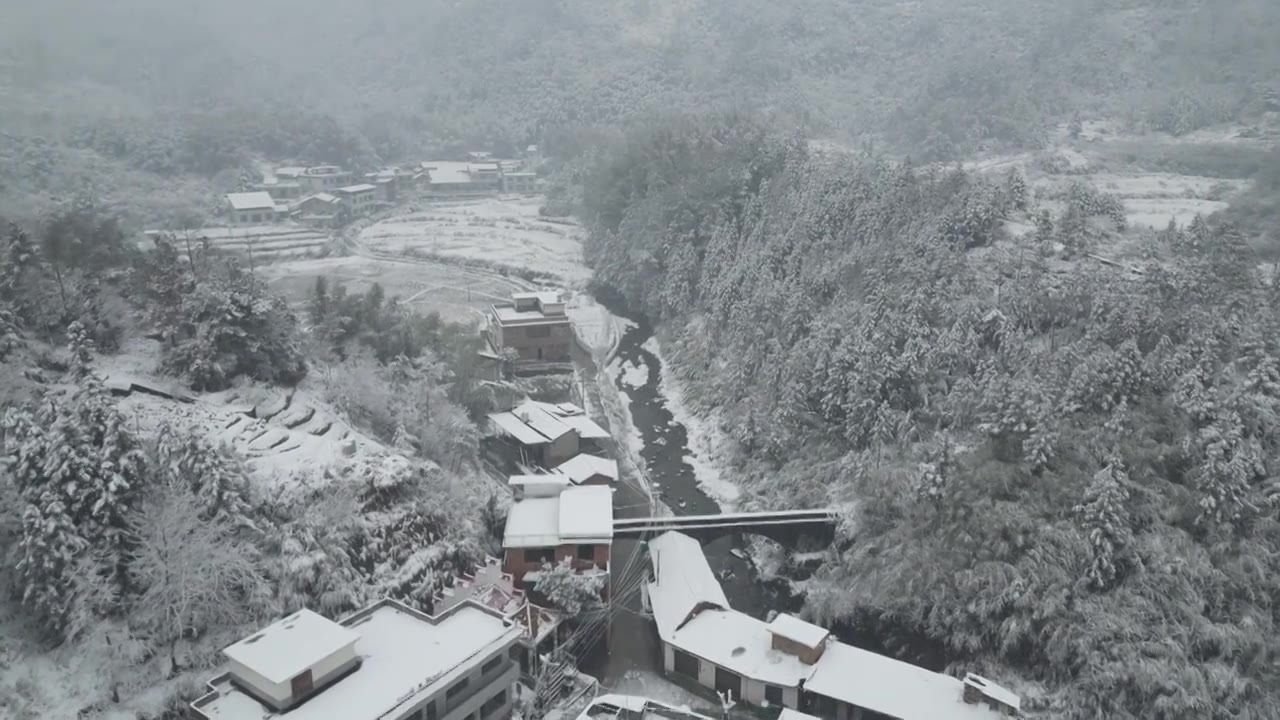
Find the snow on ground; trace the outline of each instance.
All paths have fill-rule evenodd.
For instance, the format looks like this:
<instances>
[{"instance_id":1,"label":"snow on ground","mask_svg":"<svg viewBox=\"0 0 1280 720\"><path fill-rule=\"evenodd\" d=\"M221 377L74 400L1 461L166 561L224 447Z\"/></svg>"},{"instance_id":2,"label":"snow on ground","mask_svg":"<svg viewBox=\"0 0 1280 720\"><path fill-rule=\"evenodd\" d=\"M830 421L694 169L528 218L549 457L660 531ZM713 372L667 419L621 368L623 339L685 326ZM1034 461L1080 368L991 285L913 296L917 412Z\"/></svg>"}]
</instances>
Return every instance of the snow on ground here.
<instances>
[{"instance_id":1,"label":"snow on ground","mask_svg":"<svg viewBox=\"0 0 1280 720\"><path fill-rule=\"evenodd\" d=\"M644 447L643 436L634 423L630 410L630 398L617 388L617 363L612 363L598 374L596 380L599 391L599 398L618 448L617 460L619 465L620 480L637 488L653 501L654 497L641 454Z\"/></svg>"},{"instance_id":2,"label":"snow on ground","mask_svg":"<svg viewBox=\"0 0 1280 720\"><path fill-rule=\"evenodd\" d=\"M660 345L656 337L652 337L641 346L659 358L662 368L659 380L659 392L665 399L667 408L678 422L686 428L689 453L684 459L694 470L696 479L705 492L717 501L724 512L732 511L740 495L740 488L726 478L722 472L724 465L723 450L727 445L727 439L719 428L716 416L702 417L694 414L684 401L683 391L670 376L668 362L662 357Z\"/></svg>"},{"instance_id":3,"label":"snow on ground","mask_svg":"<svg viewBox=\"0 0 1280 720\"><path fill-rule=\"evenodd\" d=\"M608 690L615 693L647 697L680 708L686 708L716 717L721 714L721 709L717 704L678 685L655 673L636 670L629 671Z\"/></svg>"},{"instance_id":4,"label":"snow on ground","mask_svg":"<svg viewBox=\"0 0 1280 720\"><path fill-rule=\"evenodd\" d=\"M648 383L650 378L650 371L647 365L633 361L629 364L625 364L620 360L616 360L611 364L618 367L612 371L618 376L621 383L625 386L631 388L638 388L642 387Z\"/></svg>"},{"instance_id":5,"label":"snow on ground","mask_svg":"<svg viewBox=\"0 0 1280 720\"><path fill-rule=\"evenodd\" d=\"M251 385L221 393L193 394L195 402L187 403L138 392L120 398L118 406L136 427L150 432L165 427L194 430L216 444L224 444L236 450L259 481L261 490L290 492L320 487L333 480L339 470L363 466L382 467L404 457L356 430L316 392L305 390L266 389ZM181 390L179 381L157 375L154 371L159 343L142 338L129 341L119 354L98 358L94 368L107 379L126 378L166 390Z\"/></svg>"},{"instance_id":6,"label":"snow on ground","mask_svg":"<svg viewBox=\"0 0 1280 720\"><path fill-rule=\"evenodd\" d=\"M366 292L375 282L382 286L388 298L399 298L421 312L438 312L447 319L460 322L477 320L493 301L509 300L511 293L526 289L526 284L516 279L508 279L493 273L430 262L407 262L358 256L284 261L261 266L256 271L273 289L295 305L304 303L313 289L317 277L326 277L331 286L341 283L351 293Z\"/></svg>"},{"instance_id":7,"label":"snow on ground","mask_svg":"<svg viewBox=\"0 0 1280 720\"><path fill-rule=\"evenodd\" d=\"M585 283L592 273L583 265L581 251L582 227L574 223L560 219L552 220L538 216L543 199L499 197L434 203L413 212L383 220L367 227L359 235L360 243L370 251L404 255L421 254L498 263L553 275L571 284Z\"/></svg>"},{"instance_id":8,"label":"snow on ground","mask_svg":"<svg viewBox=\"0 0 1280 720\"><path fill-rule=\"evenodd\" d=\"M566 310L579 341L595 354L607 358L619 341L624 330L621 319L614 316L603 306L588 294L580 292L572 295L566 304Z\"/></svg>"}]
</instances>

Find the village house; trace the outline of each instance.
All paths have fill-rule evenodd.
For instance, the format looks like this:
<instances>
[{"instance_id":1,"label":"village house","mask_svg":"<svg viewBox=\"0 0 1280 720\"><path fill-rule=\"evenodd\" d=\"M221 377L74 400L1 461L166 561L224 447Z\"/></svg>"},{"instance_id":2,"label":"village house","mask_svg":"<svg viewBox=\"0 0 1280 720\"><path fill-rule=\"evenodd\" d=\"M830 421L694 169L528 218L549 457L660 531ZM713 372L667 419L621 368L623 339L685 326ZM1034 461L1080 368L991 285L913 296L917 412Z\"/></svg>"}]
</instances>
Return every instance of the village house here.
<instances>
[{"instance_id":1,"label":"village house","mask_svg":"<svg viewBox=\"0 0 1280 720\"><path fill-rule=\"evenodd\" d=\"M567 559L578 572L608 572L613 529L612 489L601 486L580 487L562 487L553 495L539 495L516 501L509 510L503 540L504 555L503 570L511 575L520 586L536 582L545 564L559 564Z\"/></svg>"},{"instance_id":2,"label":"village house","mask_svg":"<svg viewBox=\"0 0 1280 720\"><path fill-rule=\"evenodd\" d=\"M509 172L502 175L502 179L503 191L507 193L533 193L537 191L537 177L536 173L530 172Z\"/></svg>"},{"instance_id":3,"label":"village house","mask_svg":"<svg viewBox=\"0 0 1280 720\"><path fill-rule=\"evenodd\" d=\"M1019 713L1020 703L1018 696L988 680L972 674L961 680L839 642L825 629L783 613L768 623L732 609L695 538L670 531L647 542L653 579L645 588L645 600L651 610L663 650L665 671L748 703L800 710L826 720L940 720L990 720Z\"/></svg>"},{"instance_id":4,"label":"village house","mask_svg":"<svg viewBox=\"0 0 1280 720\"><path fill-rule=\"evenodd\" d=\"M300 201L293 206L292 215L299 222L315 227L332 227L338 225L347 214L341 199L335 195L327 193L316 193Z\"/></svg>"},{"instance_id":5,"label":"village house","mask_svg":"<svg viewBox=\"0 0 1280 720\"><path fill-rule=\"evenodd\" d=\"M265 191L228 193L225 197L229 213L229 225L241 227L246 226L258 225L275 222L277 215L277 204L270 194Z\"/></svg>"},{"instance_id":6,"label":"village house","mask_svg":"<svg viewBox=\"0 0 1280 720\"><path fill-rule=\"evenodd\" d=\"M365 179L368 184L374 185L377 189L375 195L376 201L389 204L395 203L398 199L400 186L402 182L402 176L393 168L365 174Z\"/></svg>"},{"instance_id":7,"label":"village house","mask_svg":"<svg viewBox=\"0 0 1280 720\"><path fill-rule=\"evenodd\" d=\"M612 485L617 482L619 475L617 461L613 459L585 453L581 453L555 467L553 472L566 477L575 485Z\"/></svg>"},{"instance_id":8,"label":"village house","mask_svg":"<svg viewBox=\"0 0 1280 720\"><path fill-rule=\"evenodd\" d=\"M510 717L519 670L513 650L522 635L519 627L500 612L476 602L461 602L431 616L394 601L383 600L336 623L304 608L223 650L229 670L209 681L210 692L191 703L196 716L209 720L331 720L501 720Z\"/></svg>"},{"instance_id":9,"label":"village house","mask_svg":"<svg viewBox=\"0 0 1280 720\"><path fill-rule=\"evenodd\" d=\"M305 191L313 193L322 192L333 192L340 188L351 185L352 173L337 166L328 165L305 168L296 178ZM280 171L277 169L276 175L280 178Z\"/></svg>"},{"instance_id":10,"label":"village house","mask_svg":"<svg viewBox=\"0 0 1280 720\"><path fill-rule=\"evenodd\" d=\"M501 613L522 630L520 640L513 650L524 678L537 678L544 657L554 654L565 640L567 627L561 614L554 610L532 603L521 589L517 588L513 576L502 571L502 561L496 558L488 557L483 565L470 574L465 574L457 578L452 586L444 589L433 598L433 609L440 614L461 603L476 602Z\"/></svg>"},{"instance_id":11,"label":"village house","mask_svg":"<svg viewBox=\"0 0 1280 720\"><path fill-rule=\"evenodd\" d=\"M521 363L567 363L571 361L571 349L574 337L563 299L557 292L513 293L511 301L491 304L489 335L494 348L500 352L508 348L516 352Z\"/></svg>"},{"instance_id":12,"label":"village house","mask_svg":"<svg viewBox=\"0 0 1280 720\"><path fill-rule=\"evenodd\" d=\"M488 429L491 435L499 438L510 446L521 465L536 465L551 469L579 454L584 448L597 449L600 442L610 437L609 432L593 421L578 407L570 403L553 404L527 400L509 411L488 414Z\"/></svg>"},{"instance_id":13,"label":"village house","mask_svg":"<svg viewBox=\"0 0 1280 720\"><path fill-rule=\"evenodd\" d=\"M377 200L376 195L378 188L372 184L366 183L341 187L333 193L341 199L351 216L356 217L362 216L371 212Z\"/></svg>"},{"instance_id":14,"label":"village house","mask_svg":"<svg viewBox=\"0 0 1280 720\"><path fill-rule=\"evenodd\" d=\"M278 177L270 177L255 185L253 190L269 193L277 204L284 203L300 199L303 193L303 186L295 180L283 180Z\"/></svg>"}]
</instances>

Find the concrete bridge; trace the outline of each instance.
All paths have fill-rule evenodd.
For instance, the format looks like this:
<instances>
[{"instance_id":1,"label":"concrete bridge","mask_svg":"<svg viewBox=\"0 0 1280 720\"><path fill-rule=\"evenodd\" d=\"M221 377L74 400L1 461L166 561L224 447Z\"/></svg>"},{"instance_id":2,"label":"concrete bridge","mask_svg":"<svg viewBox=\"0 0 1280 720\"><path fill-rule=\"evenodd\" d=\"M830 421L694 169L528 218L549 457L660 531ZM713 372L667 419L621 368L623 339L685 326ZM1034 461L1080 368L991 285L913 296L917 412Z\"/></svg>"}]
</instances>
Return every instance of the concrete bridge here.
<instances>
[{"instance_id":1,"label":"concrete bridge","mask_svg":"<svg viewBox=\"0 0 1280 720\"><path fill-rule=\"evenodd\" d=\"M834 530L838 520L836 513L829 509L798 510L639 518L618 518L613 521L614 539L642 539L675 530L705 542L736 533L756 534L772 539L788 547L796 547L803 538L826 546L834 540Z\"/></svg>"}]
</instances>

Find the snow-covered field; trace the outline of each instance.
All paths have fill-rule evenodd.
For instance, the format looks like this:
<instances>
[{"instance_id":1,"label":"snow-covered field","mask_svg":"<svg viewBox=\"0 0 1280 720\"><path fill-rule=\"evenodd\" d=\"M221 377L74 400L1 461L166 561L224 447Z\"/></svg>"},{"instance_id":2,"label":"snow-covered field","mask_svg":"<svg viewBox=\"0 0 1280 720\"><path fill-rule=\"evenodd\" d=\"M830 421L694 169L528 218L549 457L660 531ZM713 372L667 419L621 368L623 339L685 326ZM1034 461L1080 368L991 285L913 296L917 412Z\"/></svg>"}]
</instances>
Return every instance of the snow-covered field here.
<instances>
[{"instance_id":1,"label":"snow-covered field","mask_svg":"<svg viewBox=\"0 0 1280 720\"><path fill-rule=\"evenodd\" d=\"M499 198L434 203L414 212L380 221L364 229L359 236L360 243L370 251L400 255L422 254L464 260L478 260L550 274L572 285L585 282L591 274L583 265L581 255L582 228L574 223L560 219L553 220L539 217L542 198Z\"/></svg>"},{"instance_id":2,"label":"snow-covered field","mask_svg":"<svg viewBox=\"0 0 1280 720\"><path fill-rule=\"evenodd\" d=\"M263 266L256 272L268 281L274 291L284 296L292 303L303 303L313 288L317 277L326 277L330 282L343 284L348 292L365 292L376 282L382 286L388 298L398 297L422 312L438 312L449 320L470 321L476 319L493 301L509 299L511 293L525 289L528 285L519 280L489 273L435 263L415 263L357 256L284 261Z\"/></svg>"}]
</instances>

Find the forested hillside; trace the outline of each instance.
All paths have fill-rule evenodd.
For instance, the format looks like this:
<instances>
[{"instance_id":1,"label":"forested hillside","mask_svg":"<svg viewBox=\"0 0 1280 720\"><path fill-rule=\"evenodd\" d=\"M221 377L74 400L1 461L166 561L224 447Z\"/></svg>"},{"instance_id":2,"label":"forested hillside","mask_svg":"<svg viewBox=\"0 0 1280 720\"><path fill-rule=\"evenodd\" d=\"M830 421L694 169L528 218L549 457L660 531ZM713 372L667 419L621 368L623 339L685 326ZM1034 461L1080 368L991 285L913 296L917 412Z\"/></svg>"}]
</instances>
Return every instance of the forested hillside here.
<instances>
[{"instance_id":1,"label":"forested hillside","mask_svg":"<svg viewBox=\"0 0 1280 720\"><path fill-rule=\"evenodd\" d=\"M21 207L76 192L115 193L121 182L132 191L111 199L155 222L180 207L209 200L198 184L150 180L231 171L224 187L257 156L361 164L402 159L407 153L481 145L501 151L539 140L555 153L566 149L577 130L648 113L720 107L771 111L787 124L844 141L879 139L920 160L951 159L981 146L1036 145L1050 124L1080 114L1123 118L1144 127L1180 132L1258 111L1280 70L1280 55L1272 40L1280 30L1280 10L1269 0L1218 3L1201 0L1060 3L1049 0L889 0L852 4L835 0L556 0L552 2L386 0L370 5L310 0L196 2L192 0L126 0L108 3L10 3L0 14L0 196L22 193Z\"/></svg>"},{"instance_id":2,"label":"forested hillside","mask_svg":"<svg viewBox=\"0 0 1280 720\"><path fill-rule=\"evenodd\" d=\"M1124 222L1113 199L1081 185L1058 216L1040 215L1018 175L992 183L957 172L924 171L868 157L835 161L812 158L799 138L779 137L738 117L646 124L606 153L584 179L586 212L593 228L587 252L600 281L667 328L672 363L702 410L717 412L739 449L748 506L839 506L847 515L840 554L809 584L808 610L913 659L937 658L1028 679L1028 704L1067 718L1266 718L1280 701L1276 664L1280 484L1276 484L1280 393L1280 296L1234 228L1203 223L1146 235L1136 271L1078 259ZM1003 220L1035 216L1036 230L1020 240L1005 234Z\"/></svg>"}]
</instances>

